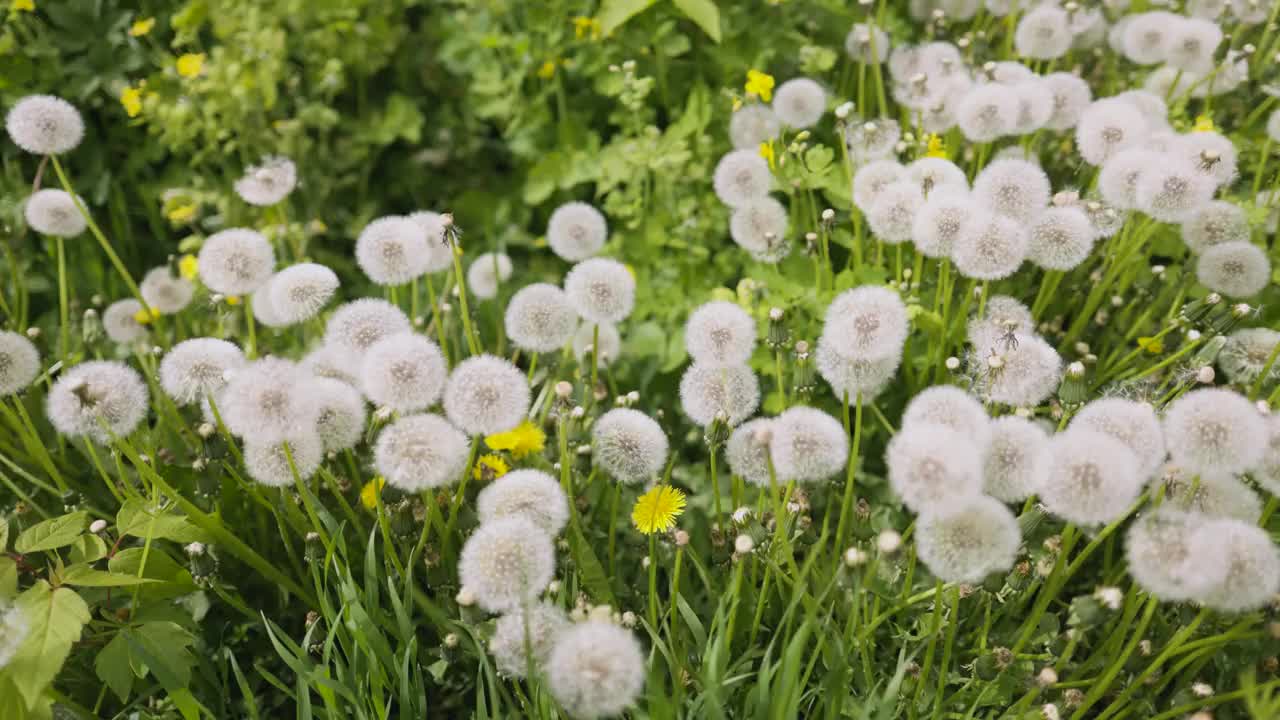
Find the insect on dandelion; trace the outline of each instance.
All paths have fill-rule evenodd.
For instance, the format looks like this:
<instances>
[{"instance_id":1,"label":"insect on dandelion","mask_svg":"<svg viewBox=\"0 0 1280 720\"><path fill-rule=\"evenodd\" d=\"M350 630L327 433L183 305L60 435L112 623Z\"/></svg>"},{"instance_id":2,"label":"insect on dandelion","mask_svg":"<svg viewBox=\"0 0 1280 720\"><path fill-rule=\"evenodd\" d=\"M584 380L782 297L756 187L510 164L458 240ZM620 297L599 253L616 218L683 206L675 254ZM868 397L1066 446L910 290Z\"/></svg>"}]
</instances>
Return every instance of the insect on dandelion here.
<instances>
[{"instance_id":1,"label":"insect on dandelion","mask_svg":"<svg viewBox=\"0 0 1280 720\"><path fill-rule=\"evenodd\" d=\"M637 499L631 515L633 523L638 530L646 535L658 532L666 532L675 526L676 519L683 513L686 505L686 496L682 491L669 485L660 484L653 487Z\"/></svg>"}]
</instances>

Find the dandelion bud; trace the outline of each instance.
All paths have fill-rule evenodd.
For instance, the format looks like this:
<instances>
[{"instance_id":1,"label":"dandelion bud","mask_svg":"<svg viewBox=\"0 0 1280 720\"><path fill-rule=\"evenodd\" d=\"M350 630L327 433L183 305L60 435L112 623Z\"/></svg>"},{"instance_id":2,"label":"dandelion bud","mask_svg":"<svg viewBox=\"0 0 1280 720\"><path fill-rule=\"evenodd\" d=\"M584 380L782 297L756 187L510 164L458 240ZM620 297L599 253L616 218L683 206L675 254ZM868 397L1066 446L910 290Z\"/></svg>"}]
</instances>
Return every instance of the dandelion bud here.
<instances>
[{"instance_id":1,"label":"dandelion bud","mask_svg":"<svg viewBox=\"0 0 1280 720\"><path fill-rule=\"evenodd\" d=\"M735 552L740 555L745 555L751 553L754 548L754 541L749 535L741 534L735 538L734 544Z\"/></svg>"},{"instance_id":2,"label":"dandelion bud","mask_svg":"<svg viewBox=\"0 0 1280 720\"><path fill-rule=\"evenodd\" d=\"M579 420L585 417L585 408L581 406L575 406L570 412L570 417L575 420Z\"/></svg>"},{"instance_id":3,"label":"dandelion bud","mask_svg":"<svg viewBox=\"0 0 1280 720\"><path fill-rule=\"evenodd\" d=\"M1060 720L1060 712L1055 704L1050 703L1042 706L1040 712L1043 720Z\"/></svg>"},{"instance_id":4,"label":"dandelion bud","mask_svg":"<svg viewBox=\"0 0 1280 720\"><path fill-rule=\"evenodd\" d=\"M566 400L571 397L573 390L572 384L566 381L560 381L556 383L554 390L557 397L562 400Z\"/></svg>"},{"instance_id":5,"label":"dandelion bud","mask_svg":"<svg viewBox=\"0 0 1280 720\"><path fill-rule=\"evenodd\" d=\"M106 520L99 519L92 522L89 527L89 531L94 534L100 534L107 526Z\"/></svg>"},{"instance_id":6,"label":"dandelion bud","mask_svg":"<svg viewBox=\"0 0 1280 720\"><path fill-rule=\"evenodd\" d=\"M476 600L475 595L468 587L462 587L456 595L455 598L455 602L462 607L469 607L475 604Z\"/></svg>"},{"instance_id":7,"label":"dandelion bud","mask_svg":"<svg viewBox=\"0 0 1280 720\"><path fill-rule=\"evenodd\" d=\"M867 560L867 556L865 552L856 547L849 547L843 554L843 561L846 567L853 568L863 565Z\"/></svg>"},{"instance_id":8,"label":"dandelion bud","mask_svg":"<svg viewBox=\"0 0 1280 720\"><path fill-rule=\"evenodd\" d=\"M1050 686L1058 682L1058 674L1052 667L1046 666L1040 670L1036 677L1036 681L1042 688Z\"/></svg>"},{"instance_id":9,"label":"dandelion bud","mask_svg":"<svg viewBox=\"0 0 1280 720\"><path fill-rule=\"evenodd\" d=\"M1196 374L1196 381L1201 384L1213 384L1215 377L1215 372L1212 366L1204 366L1199 369Z\"/></svg>"},{"instance_id":10,"label":"dandelion bud","mask_svg":"<svg viewBox=\"0 0 1280 720\"><path fill-rule=\"evenodd\" d=\"M954 371L960 367L960 360L954 356L949 356L945 361L945 366L949 371Z\"/></svg>"},{"instance_id":11,"label":"dandelion bud","mask_svg":"<svg viewBox=\"0 0 1280 720\"><path fill-rule=\"evenodd\" d=\"M897 532L890 529L886 529L879 533L876 539L877 549L883 554L889 555L894 553L901 547L902 541L901 535Z\"/></svg>"}]
</instances>

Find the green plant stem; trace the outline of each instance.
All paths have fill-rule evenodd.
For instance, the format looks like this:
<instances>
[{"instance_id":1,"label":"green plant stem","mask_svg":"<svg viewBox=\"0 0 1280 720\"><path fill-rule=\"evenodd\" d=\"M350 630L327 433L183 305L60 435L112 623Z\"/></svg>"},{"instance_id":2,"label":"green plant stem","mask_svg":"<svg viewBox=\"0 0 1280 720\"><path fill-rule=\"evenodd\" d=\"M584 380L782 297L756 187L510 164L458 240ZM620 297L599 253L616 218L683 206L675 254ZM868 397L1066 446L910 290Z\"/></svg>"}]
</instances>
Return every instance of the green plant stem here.
<instances>
[{"instance_id":1,"label":"green plant stem","mask_svg":"<svg viewBox=\"0 0 1280 720\"><path fill-rule=\"evenodd\" d=\"M846 468L845 486L836 533L836 551L843 552L846 547L846 523L852 512L856 471L860 456L860 446L862 431L862 415L863 409L862 394L858 393L855 400L856 406L852 432L852 442ZM848 391L845 391L843 401L843 422L846 435L850 435L850 416Z\"/></svg>"},{"instance_id":2,"label":"green plant stem","mask_svg":"<svg viewBox=\"0 0 1280 720\"><path fill-rule=\"evenodd\" d=\"M137 300L146 306L146 302L141 293L139 288L110 243L89 213L80 198L75 192L68 179L57 156L51 154L50 158L63 190L71 196L77 209L81 214L91 232L108 257L115 269Z\"/></svg>"},{"instance_id":3,"label":"green plant stem","mask_svg":"<svg viewBox=\"0 0 1280 720\"><path fill-rule=\"evenodd\" d=\"M461 259L461 250L457 247L451 248L455 278L459 293L460 312L470 355L475 356L481 354L481 348L472 326L467 299L467 293Z\"/></svg>"}]
</instances>

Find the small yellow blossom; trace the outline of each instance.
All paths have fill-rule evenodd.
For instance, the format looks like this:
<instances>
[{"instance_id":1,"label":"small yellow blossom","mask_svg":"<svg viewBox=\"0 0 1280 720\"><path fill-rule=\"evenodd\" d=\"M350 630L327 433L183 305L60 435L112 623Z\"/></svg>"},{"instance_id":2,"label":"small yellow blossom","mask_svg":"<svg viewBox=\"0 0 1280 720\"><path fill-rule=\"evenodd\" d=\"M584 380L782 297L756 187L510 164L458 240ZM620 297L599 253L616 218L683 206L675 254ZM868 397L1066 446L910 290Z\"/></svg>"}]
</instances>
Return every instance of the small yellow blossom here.
<instances>
[{"instance_id":1,"label":"small yellow blossom","mask_svg":"<svg viewBox=\"0 0 1280 720\"><path fill-rule=\"evenodd\" d=\"M537 76L543 79L549 79L553 77L556 71L556 63L552 60L546 60L537 71Z\"/></svg>"},{"instance_id":2,"label":"small yellow blossom","mask_svg":"<svg viewBox=\"0 0 1280 720\"><path fill-rule=\"evenodd\" d=\"M195 217L197 210L196 205L191 203L186 203L176 206L166 211L166 216L171 222L180 224L188 222Z\"/></svg>"},{"instance_id":3,"label":"small yellow blossom","mask_svg":"<svg viewBox=\"0 0 1280 720\"><path fill-rule=\"evenodd\" d=\"M1207 115L1199 115L1196 119L1193 129L1194 132L1215 132L1215 126L1211 117Z\"/></svg>"},{"instance_id":4,"label":"small yellow blossom","mask_svg":"<svg viewBox=\"0 0 1280 720\"><path fill-rule=\"evenodd\" d=\"M161 314L157 309L150 307L145 307L134 313L133 318L137 323L144 325L150 324L159 318Z\"/></svg>"},{"instance_id":5,"label":"small yellow blossom","mask_svg":"<svg viewBox=\"0 0 1280 720\"><path fill-rule=\"evenodd\" d=\"M176 68L179 75L185 78L192 78L197 76L202 72L206 56L204 53L186 53L178 58L176 62Z\"/></svg>"},{"instance_id":6,"label":"small yellow blossom","mask_svg":"<svg viewBox=\"0 0 1280 720\"><path fill-rule=\"evenodd\" d=\"M178 262L178 269L180 274L184 279L191 280L195 278L198 274L198 261L195 255L187 254L182 256Z\"/></svg>"},{"instance_id":7,"label":"small yellow blossom","mask_svg":"<svg viewBox=\"0 0 1280 720\"><path fill-rule=\"evenodd\" d=\"M1141 349L1151 354L1158 354L1164 351L1163 344L1158 338L1145 336L1138 338L1137 343Z\"/></svg>"},{"instance_id":8,"label":"small yellow blossom","mask_svg":"<svg viewBox=\"0 0 1280 720\"><path fill-rule=\"evenodd\" d=\"M228 295L224 297L228 305L237 306L241 304L241 297L234 295Z\"/></svg>"},{"instance_id":9,"label":"small yellow blossom","mask_svg":"<svg viewBox=\"0 0 1280 720\"><path fill-rule=\"evenodd\" d=\"M744 87L747 93L758 97L763 101L768 103L771 99L775 81L772 76L754 69L750 69L747 74L747 80Z\"/></svg>"},{"instance_id":10,"label":"small yellow blossom","mask_svg":"<svg viewBox=\"0 0 1280 720\"><path fill-rule=\"evenodd\" d=\"M154 26L156 21L153 17L136 20L131 26L128 33L131 37L137 37L144 36L150 33Z\"/></svg>"},{"instance_id":11,"label":"small yellow blossom","mask_svg":"<svg viewBox=\"0 0 1280 720\"><path fill-rule=\"evenodd\" d=\"M485 437L485 444L491 449L497 451L507 451L516 459L520 459L531 453L540 452L544 449L546 434L530 421L526 420L514 429Z\"/></svg>"},{"instance_id":12,"label":"small yellow blossom","mask_svg":"<svg viewBox=\"0 0 1280 720\"><path fill-rule=\"evenodd\" d=\"M775 153L772 141L759 144L759 152L760 156L766 159L771 170L776 169L775 158Z\"/></svg>"},{"instance_id":13,"label":"small yellow blossom","mask_svg":"<svg viewBox=\"0 0 1280 720\"><path fill-rule=\"evenodd\" d=\"M638 499L632 513L633 524L644 534L651 534L655 532L663 532L673 527L676 519L683 513L686 503L686 498L683 492L669 485L656 485Z\"/></svg>"},{"instance_id":14,"label":"small yellow blossom","mask_svg":"<svg viewBox=\"0 0 1280 720\"><path fill-rule=\"evenodd\" d=\"M576 39L582 39L586 38L593 39L598 39L601 34L601 26L599 21L594 18L583 16L578 16L573 19Z\"/></svg>"},{"instance_id":15,"label":"small yellow blossom","mask_svg":"<svg viewBox=\"0 0 1280 720\"><path fill-rule=\"evenodd\" d=\"M941 137L936 134L930 134L927 139L926 157L937 158L946 158L946 148L945 143Z\"/></svg>"},{"instance_id":16,"label":"small yellow blossom","mask_svg":"<svg viewBox=\"0 0 1280 720\"><path fill-rule=\"evenodd\" d=\"M142 98L143 94L141 88L132 86L128 86L122 90L120 97L121 104L130 118L135 117L141 113L142 109Z\"/></svg>"},{"instance_id":17,"label":"small yellow blossom","mask_svg":"<svg viewBox=\"0 0 1280 720\"><path fill-rule=\"evenodd\" d=\"M496 479L504 476L510 469L510 467L500 456L492 454L487 454L480 457L473 468L473 477L476 481L480 481Z\"/></svg>"},{"instance_id":18,"label":"small yellow blossom","mask_svg":"<svg viewBox=\"0 0 1280 720\"><path fill-rule=\"evenodd\" d=\"M35 9L34 0L14 0L11 4L11 10L15 12L21 11L34 12Z\"/></svg>"},{"instance_id":19,"label":"small yellow blossom","mask_svg":"<svg viewBox=\"0 0 1280 720\"><path fill-rule=\"evenodd\" d=\"M379 495L386 484L386 479L382 476L376 476L362 487L360 494L360 501L362 505L368 509L373 510L377 507Z\"/></svg>"}]
</instances>

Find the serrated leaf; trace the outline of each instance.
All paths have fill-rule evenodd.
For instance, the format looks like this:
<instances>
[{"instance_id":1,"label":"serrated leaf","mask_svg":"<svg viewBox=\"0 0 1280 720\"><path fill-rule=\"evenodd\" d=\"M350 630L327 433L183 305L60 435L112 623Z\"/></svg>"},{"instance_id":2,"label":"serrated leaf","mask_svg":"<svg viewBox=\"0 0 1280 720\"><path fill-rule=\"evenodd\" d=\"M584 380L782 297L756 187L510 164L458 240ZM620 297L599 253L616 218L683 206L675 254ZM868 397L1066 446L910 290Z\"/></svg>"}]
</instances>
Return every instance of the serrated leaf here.
<instances>
[{"instance_id":1,"label":"serrated leaf","mask_svg":"<svg viewBox=\"0 0 1280 720\"><path fill-rule=\"evenodd\" d=\"M144 502L139 500L129 500L121 508L117 515L117 529L121 534L142 537L162 538L181 543L199 542L206 543L211 541L210 536L181 515L148 508Z\"/></svg>"},{"instance_id":2,"label":"serrated leaf","mask_svg":"<svg viewBox=\"0 0 1280 720\"><path fill-rule=\"evenodd\" d=\"M78 511L66 515L41 522L22 532L15 540L15 549L20 553L28 553L56 549L73 543L81 534L87 524L88 512Z\"/></svg>"},{"instance_id":3,"label":"serrated leaf","mask_svg":"<svg viewBox=\"0 0 1280 720\"><path fill-rule=\"evenodd\" d=\"M720 16L718 8L712 0L673 0L674 5L687 17L700 27L714 42L719 43L721 39Z\"/></svg>"},{"instance_id":4,"label":"serrated leaf","mask_svg":"<svg viewBox=\"0 0 1280 720\"><path fill-rule=\"evenodd\" d=\"M140 578L135 575L131 575L97 570L85 564L69 566L61 576L62 582L67 585L91 587L108 587L129 586L156 582L160 581L149 578Z\"/></svg>"},{"instance_id":5,"label":"serrated leaf","mask_svg":"<svg viewBox=\"0 0 1280 720\"><path fill-rule=\"evenodd\" d=\"M82 598L72 589L65 587L54 588L46 581L40 580L16 599L15 606L21 611L29 626L28 634L7 668L28 709L33 708L64 664L73 644L79 639L83 627L91 618L88 607Z\"/></svg>"},{"instance_id":6,"label":"serrated leaf","mask_svg":"<svg viewBox=\"0 0 1280 720\"><path fill-rule=\"evenodd\" d=\"M123 702L127 701L135 678L130 665L128 641L126 637L127 629L117 634L96 656L94 664L96 674L116 695Z\"/></svg>"}]
</instances>

